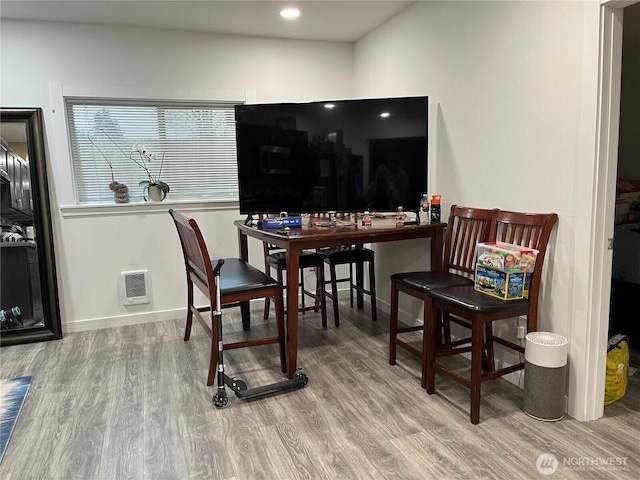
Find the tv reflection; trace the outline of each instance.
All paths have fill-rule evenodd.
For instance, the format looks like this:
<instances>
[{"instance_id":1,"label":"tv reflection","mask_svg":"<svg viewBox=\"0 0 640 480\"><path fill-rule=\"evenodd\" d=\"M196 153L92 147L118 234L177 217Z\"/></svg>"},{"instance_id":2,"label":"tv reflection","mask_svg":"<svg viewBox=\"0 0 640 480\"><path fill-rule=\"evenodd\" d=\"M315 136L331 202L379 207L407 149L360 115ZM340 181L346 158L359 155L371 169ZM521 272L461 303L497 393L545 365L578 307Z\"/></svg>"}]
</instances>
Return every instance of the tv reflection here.
<instances>
[{"instance_id":1,"label":"tv reflection","mask_svg":"<svg viewBox=\"0 0 640 480\"><path fill-rule=\"evenodd\" d=\"M374 180L368 186L365 196L366 205L369 210L380 211L392 210L401 205L401 200L404 196L409 184L409 180L408 175L404 169L397 165L393 166L394 172L385 164L380 164L376 170Z\"/></svg>"}]
</instances>

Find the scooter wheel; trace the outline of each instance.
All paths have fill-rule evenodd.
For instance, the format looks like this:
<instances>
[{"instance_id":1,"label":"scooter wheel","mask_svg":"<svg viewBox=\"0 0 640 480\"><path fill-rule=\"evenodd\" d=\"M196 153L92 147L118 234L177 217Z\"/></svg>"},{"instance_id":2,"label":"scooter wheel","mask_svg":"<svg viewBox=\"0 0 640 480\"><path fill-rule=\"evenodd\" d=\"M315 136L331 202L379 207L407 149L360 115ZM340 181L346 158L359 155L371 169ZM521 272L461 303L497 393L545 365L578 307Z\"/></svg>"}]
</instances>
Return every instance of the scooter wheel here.
<instances>
[{"instance_id":1,"label":"scooter wheel","mask_svg":"<svg viewBox=\"0 0 640 480\"><path fill-rule=\"evenodd\" d=\"M214 404L217 408L224 408L228 406L228 402L229 402L228 396L224 395L224 396L216 394L217 395L214 395L212 400Z\"/></svg>"},{"instance_id":2,"label":"scooter wheel","mask_svg":"<svg viewBox=\"0 0 640 480\"><path fill-rule=\"evenodd\" d=\"M234 377L232 380L232 384L229 386L236 392L247 390L247 386L245 382L243 380L237 379Z\"/></svg>"},{"instance_id":3,"label":"scooter wheel","mask_svg":"<svg viewBox=\"0 0 640 480\"><path fill-rule=\"evenodd\" d=\"M298 388L304 388L308 386L308 377L307 375L303 373L297 372L294 376L294 378L300 378L301 380L299 386L298 384Z\"/></svg>"}]
</instances>

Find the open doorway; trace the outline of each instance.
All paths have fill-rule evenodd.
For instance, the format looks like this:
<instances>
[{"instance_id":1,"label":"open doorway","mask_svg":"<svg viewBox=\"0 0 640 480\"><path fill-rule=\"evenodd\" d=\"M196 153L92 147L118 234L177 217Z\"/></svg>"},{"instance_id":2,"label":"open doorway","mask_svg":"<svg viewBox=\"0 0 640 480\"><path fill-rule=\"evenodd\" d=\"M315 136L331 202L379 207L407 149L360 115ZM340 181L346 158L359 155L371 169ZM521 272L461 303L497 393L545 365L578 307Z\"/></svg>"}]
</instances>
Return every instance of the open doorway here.
<instances>
[{"instance_id":1,"label":"open doorway","mask_svg":"<svg viewBox=\"0 0 640 480\"><path fill-rule=\"evenodd\" d=\"M630 344L640 349L640 324L637 320L635 301L640 295L640 137L638 133L640 129L640 2L623 9L622 59L620 93L620 114L617 165L617 183L615 215L611 300L609 334L621 333L628 335Z\"/></svg>"},{"instance_id":2,"label":"open doorway","mask_svg":"<svg viewBox=\"0 0 640 480\"><path fill-rule=\"evenodd\" d=\"M640 324L637 320L636 300L640 295L640 136L638 132L640 128L640 2L623 7L620 95L617 157L609 159L617 164L616 198L614 228L613 258L609 323L609 335L622 334L627 336L630 349L630 375L626 393L622 400L605 408L605 415L618 415L640 398L640 373L635 373L640 366Z\"/></svg>"}]
</instances>

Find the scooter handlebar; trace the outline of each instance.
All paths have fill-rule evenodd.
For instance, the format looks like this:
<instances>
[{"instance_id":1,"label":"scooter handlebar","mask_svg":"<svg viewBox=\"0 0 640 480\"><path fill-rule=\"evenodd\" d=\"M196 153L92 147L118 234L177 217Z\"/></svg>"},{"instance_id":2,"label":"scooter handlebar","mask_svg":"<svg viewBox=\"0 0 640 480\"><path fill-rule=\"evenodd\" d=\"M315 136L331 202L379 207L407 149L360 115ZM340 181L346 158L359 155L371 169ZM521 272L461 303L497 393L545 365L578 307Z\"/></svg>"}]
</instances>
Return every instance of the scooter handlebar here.
<instances>
[{"instance_id":1,"label":"scooter handlebar","mask_svg":"<svg viewBox=\"0 0 640 480\"><path fill-rule=\"evenodd\" d=\"M220 271L224 263L224 259L219 259L214 269L214 275L219 275L220 273Z\"/></svg>"}]
</instances>

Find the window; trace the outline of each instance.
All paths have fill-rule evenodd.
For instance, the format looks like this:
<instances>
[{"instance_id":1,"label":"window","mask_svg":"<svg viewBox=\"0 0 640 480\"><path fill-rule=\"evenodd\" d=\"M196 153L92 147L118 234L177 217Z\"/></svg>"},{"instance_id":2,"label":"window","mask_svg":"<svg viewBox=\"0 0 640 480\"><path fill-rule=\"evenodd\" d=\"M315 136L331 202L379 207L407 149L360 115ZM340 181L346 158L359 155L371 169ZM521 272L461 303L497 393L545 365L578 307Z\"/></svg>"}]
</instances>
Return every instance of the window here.
<instances>
[{"instance_id":1,"label":"window","mask_svg":"<svg viewBox=\"0 0 640 480\"><path fill-rule=\"evenodd\" d=\"M238 200L234 104L204 104L98 100L73 98L66 101L74 179L79 204L114 203L114 192L109 188L113 180L128 186L130 202L143 202L143 192L140 181L158 179L170 185L169 200ZM135 146L143 146L156 155L154 160L144 164L148 167L149 176L142 165Z\"/></svg>"}]
</instances>

